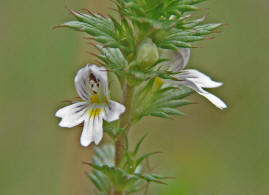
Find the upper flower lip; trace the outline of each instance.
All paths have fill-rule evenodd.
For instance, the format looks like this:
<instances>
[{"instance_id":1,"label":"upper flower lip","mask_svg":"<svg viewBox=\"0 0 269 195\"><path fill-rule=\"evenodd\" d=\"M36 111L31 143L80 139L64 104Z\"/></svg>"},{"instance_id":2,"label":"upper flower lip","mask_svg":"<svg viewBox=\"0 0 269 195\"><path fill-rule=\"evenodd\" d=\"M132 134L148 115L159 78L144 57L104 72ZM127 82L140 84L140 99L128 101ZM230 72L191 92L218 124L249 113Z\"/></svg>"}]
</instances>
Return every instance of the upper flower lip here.
<instances>
[{"instance_id":1,"label":"upper flower lip","mask_svg":"<svg viewBox=\"0 0 269 195\"><path fill-rule=\"evenodd\" d=\"M78 94L83 100L88 100L91 98L91 94L89 92L89 83L90 79L99 84L102 85L103 91L104 91L104 95L108 97L108 83L107 72L105 68L103 67L99 67L95 65L86 65L84 68L80 69L75 77L75 87ZM93 89L92 91L96 93L98 92Z\"/></svg>"},{"instance_id":2,"label":"upper flower lip","mask_svg":"<svg viewBox=\"0 0 269 195\"><path fill-rule=\"evenodd\" d=\"M190 57L190 48L180 48L176 51L172 50L164 49L161 50L161 57L159 58L169 58L170 60L170 61L162 63L162 66L168 67L168 70L171 71L175 72L179 72L184 69L187 64L188 64Z\"/></svg>"},{"instance_id":3,"label":"upper flower lip","mask_svg":"<svg viewBox=\"0 0 269 195\"><path fill-rule=\"evenodd\" d=\"M109 95L107 76L107 70L103 67L99 67L95 65L87 65L80 69L74 79L76 91L83 101L74 103L59 110L55 113L56 117L62 118L61 122L58 125L62 127L71 128L84 122L84 125L80 141L82 146L86 147L90 145L91 142L95 142L97 145L101 140L103 136L103 119L109 122L116 120L118 120L120 115L125 111L125 107L117 102L110 100Z\"/></svg>"}]
</instances>

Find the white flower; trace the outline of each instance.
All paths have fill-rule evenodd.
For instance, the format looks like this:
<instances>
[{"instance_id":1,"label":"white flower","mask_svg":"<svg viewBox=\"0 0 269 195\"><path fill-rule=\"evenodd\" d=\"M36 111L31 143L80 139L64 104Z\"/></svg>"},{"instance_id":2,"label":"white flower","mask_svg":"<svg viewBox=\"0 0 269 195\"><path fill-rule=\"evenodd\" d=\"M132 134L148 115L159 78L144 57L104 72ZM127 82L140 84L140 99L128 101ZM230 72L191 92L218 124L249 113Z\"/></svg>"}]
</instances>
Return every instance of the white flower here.
<instances>
[{"instance_id":1,"label":"white flower","mask_svg":"<svg viewBox=\"0 0 269 195\"><path fill-rule=\"evenodd\" d=\"M196 91L198 93L206 98L217 107L221 109L225 109L227 106L224 102L214 95L204 90L203 88L216 88L222 86L223 83L214 81L208 76L194 69L187 69L183 70L188 63L190 56L190 49L188 48L181 48L177 50L179 51L163 50L162 51L161 58L172 59L168 62L166 62L162 64L162 66L167 68L171 71L178 72L180 72L174 76L178 81L175 82L177 83L189 87Z\"/></svg>"},{"instance_id":2,"label":"white flower","mask_svg":"<svg viewBox=\"0 0 269 195\"><path fill-rule=\"evenodd\" d=\"M101 140L103 136L103 119L109 122L113 121L118 120L120 115L125 111L125 107L117 102L110 100L109 95L107 73L106 69L102 67L98 67L95 65L87 65L78 71L76 76L74 80L76 90L78 94L83 101L74 103L61 109L56 112L55 116L62 119L58 126L62 127L71 128L78 125L84 121L84 125L80 140L82 146L86 147L90 145L91 142L98 144Z\"/></svg>"}]
</instances>

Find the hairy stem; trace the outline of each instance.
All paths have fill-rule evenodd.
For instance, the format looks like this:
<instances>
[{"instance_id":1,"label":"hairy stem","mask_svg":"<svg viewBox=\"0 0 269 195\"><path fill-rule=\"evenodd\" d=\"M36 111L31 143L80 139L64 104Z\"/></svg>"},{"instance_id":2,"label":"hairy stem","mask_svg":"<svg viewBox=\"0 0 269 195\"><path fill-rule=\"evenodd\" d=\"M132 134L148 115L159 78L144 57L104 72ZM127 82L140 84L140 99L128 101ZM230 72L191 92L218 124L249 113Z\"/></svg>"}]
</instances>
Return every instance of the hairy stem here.
<instances>
[{"instance_id":1,"label":"hairy stem","mask_svg":"<svg viewBox=\"0 0 269 195\"><path fill-rule=\"evenodd\" d=\"M130 125L131 113L132 102L134 91L134 87L129 86L127 82L126 82L124 86L123 93L123 104L125 105L126 109L123 115L121 116L120 125L121 128L126 128L126 132L128 132L130 128L131 124ZM125 150L125 135L122 133L118 138L116 142L115 143L115 163L116 167L119 167L122 157L123 158ZM121 195L124 194L120 191L116 191L115 190L114 195Z\"/></svg>"}]
</instances>

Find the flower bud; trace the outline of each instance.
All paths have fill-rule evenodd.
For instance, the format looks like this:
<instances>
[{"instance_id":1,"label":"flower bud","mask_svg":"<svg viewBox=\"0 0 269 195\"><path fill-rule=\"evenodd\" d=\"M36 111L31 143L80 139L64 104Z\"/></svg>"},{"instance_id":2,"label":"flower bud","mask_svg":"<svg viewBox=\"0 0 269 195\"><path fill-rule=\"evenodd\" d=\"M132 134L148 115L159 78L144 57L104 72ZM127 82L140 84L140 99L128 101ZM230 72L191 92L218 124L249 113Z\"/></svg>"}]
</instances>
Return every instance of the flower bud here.
<instances>
[{"instance_id":1,"label":"flower bud","mask_svg":"<svg viewBox=\"0 0 269 195\"><path fill-rule=\"evenodd\" d=\"M157 46L154 44L150 38L147 38L143 41L142 41L138 47L136 60L139 65L144 68L146 68L152 65L157 62L159 58L159 54Z\"/></svg>"}]
</instances>

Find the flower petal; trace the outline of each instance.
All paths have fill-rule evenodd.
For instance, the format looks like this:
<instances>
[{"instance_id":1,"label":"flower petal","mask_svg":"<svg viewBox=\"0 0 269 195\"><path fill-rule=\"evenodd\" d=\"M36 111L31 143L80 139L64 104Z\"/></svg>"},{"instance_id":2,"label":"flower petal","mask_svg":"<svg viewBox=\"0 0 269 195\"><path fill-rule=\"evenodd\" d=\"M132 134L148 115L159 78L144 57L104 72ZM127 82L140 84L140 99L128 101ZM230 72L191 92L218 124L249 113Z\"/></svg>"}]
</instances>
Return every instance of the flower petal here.
<instances>
[{"instance_id":1,"label":"flower petal","mask_svg":"<svg viewBox=\"0 0 269 195\"><path fill-rule=\"evenodd\" d=\"M84 125L80 139L80 142L82 146L87 147L88 147L93 140L93 135L94 121L94 117L89 117L89 115L87 115L87 117L84 123Z\"/></svg>"},{"instance_id":2,"label":"flower petal","mask_svg":"<svg viewBox=\"0 0 269 195\"><path fill-rule=\"evenodd\" d=\"M103 136L103 120L102 113L100 113L100 115L95 117L94 120L93 136L93 140L97 146L98 143L99 144Z\"/></svg>"},{"instance_id":3,"label":"flower petal","mask_svg":"<svg viewBox=\"0 0 269 195\"><path fill-rule=\"evenodd\" d=\"M188 87L191 88L201 95L205 97L212 103L217 107L221 109L223 109L227 108L227 106L224 102L214 95L204 90L196 83L190 80L186 80L178 82L180 84Z\"/></svg>"},{"instance_id":4,"label":"flower petal","mask_svg":"<svg viewBox=\"0 0 269 195\"><path fill-rule=\"evenodd\" d=\"M190 57L190 48L179 48L177 51L164 49L162 51L161 58L168 59L172 59L168 62L166 62L161 65L165 66L168 66L170 71L178 72L184 69L184 67L188 64Z\"/></svg>"},{"instance_id":5,"label":"flower petal","mask_svg":"<svg viewBox=\"0 0 269 195\"><path fill-rule=\"evenodd\" d=\"M185 70L174 76L179 80L178 82L179 84L184 85L191 88L197 92L201 95L205 97L212 103L217 107L221 109L227 108L227 106L224 102L214 95L204 90L203 88L213 88L218 87L222 85L222 83L211 80L211 78L204 74L196 70L190 69L186 70Z\"/></svg>"},{"instance_id":6,"label":"flower petal","mask_svg":"<svg viewBox=\"0 0 269 195\"><path fill-rule=\"evenodd\" d=\"M105 110L105 114L104 119L109 122L111 122L119 119L119 117L125 110L125 106L124 106L121 104L114 101L110 100L108 105Z\"/></svg>"},{"instance_id":7,"label":"flower petal","mask_svg":"<svg viewBox=\"0 0 269 195\"><path fill-rule=\"evenodd\" d=\"M220 99L216 96L206 91L202 92L204 93L198 93L208 99L209 101L217 107L221 109L223 109L227 108L227 105Z\"/></svg>"},{"instance_id":8,"label":"flower petal","mask_svg":"<svg viewBox=\"0 0 269 195\"><path fill-rule=\"evenodd\" d=\"M223 83L214 81L208 76L203 73L199 72L198 70L192 69L187 69L182 72L183 73L178 74L177 78L184 80L185 79L189 80L195 83L200 87L205 88L214 88L219 87L224 84Z\"/></svg>"},{"instance_id":9,"label":"flower petal","mask_svg":"<svg viewBox=\"0 0 269 195\"><path fill-rule=\"evenodd\" d=\"M83 129L80 140L82 146L87 147L92 143L90 142L94 142L96 145L99 144L103 136L103 113L98 114L100 115L92 116L88 115L87 119L85 121Z\"/></svg>"},{"instance_id":10,"label":"flower petal","mask_svg":"<svg viewBox=\"0 0 269 195\"><path fill-rule=\"evenodd\" d=\"M87 109L87 103L85 102L81 102L79 103L75 103L73 104L60 109L55 114L56 117L62 118L61 123L60 121L59 126L69 128L71 128L83 122L85 119L86 114L85 113Z\"/></svg>"},{"instance_id":11,"label":"flower petal","mask_svg":"<svg viewBox=\"0 0 269 195\"><path fill-rule=\"evenodd\" d=\"M99 67L95 65L88 65L90 70L90 72L92 72L97 79L98 80L100 81L104 91L105 96L108 97L109 93L108 89L108 85L107 70L103 67Z\"/></svg>"},{"instance_id":12,"label":"flower petal","mask_svg":"<svg viewBox=\"0 0 269 195\"><path fill-rule=\"evenodd\" d=\"M88 86L89 70L90 70L89 65L86 65L86 66L82 68L78 71L76 76L75 77L74 81L76 90L79 96L84 100L88 100L90 95L88 90Z\"/></svg>"},{"instance_id":13,"label":"flower petal","mask_svg":"<svg viewBox=\"0 0 269 195\"><path fill-rule=\"evenodd\" d=\"M77 74L74 80L75 82L75 87L79 96L84 100L89 100L91 95L89 91L90 86L89 85L89 76L91 72L97 80L97 81L101 83L102 87L102 89L104 92L105 96L108 96L108 87L107 70L103 67L99 67L95 65L86 65L86 66L80 69Z\"/></svg>"}]
</instances>

